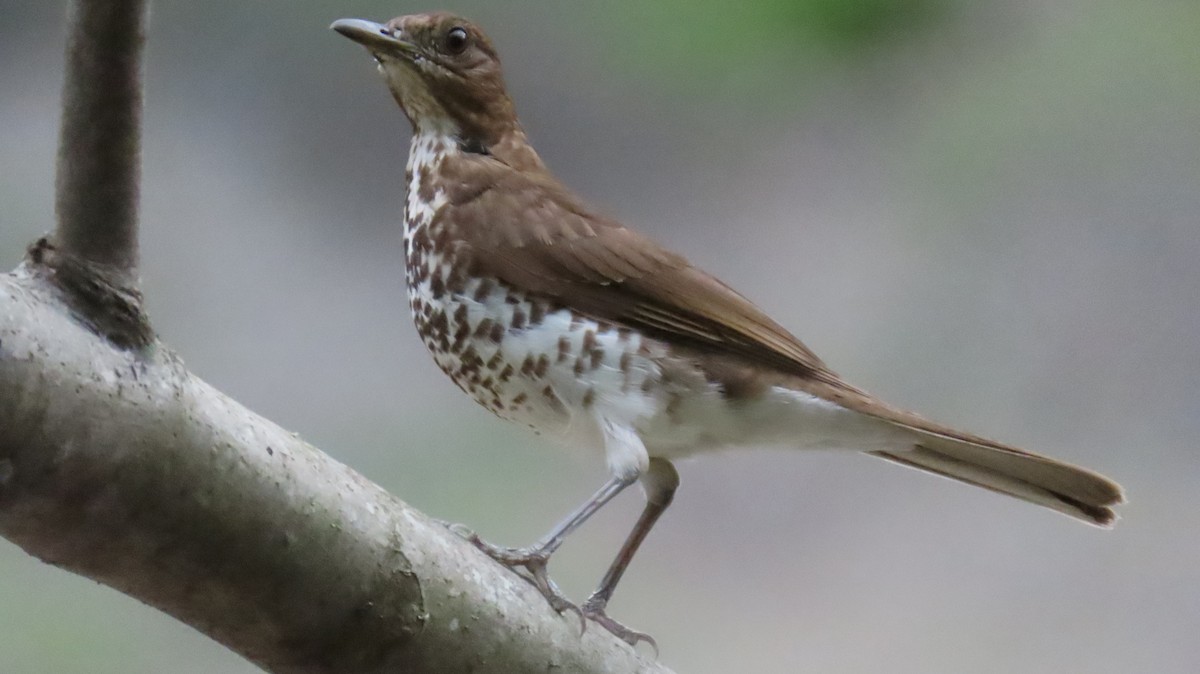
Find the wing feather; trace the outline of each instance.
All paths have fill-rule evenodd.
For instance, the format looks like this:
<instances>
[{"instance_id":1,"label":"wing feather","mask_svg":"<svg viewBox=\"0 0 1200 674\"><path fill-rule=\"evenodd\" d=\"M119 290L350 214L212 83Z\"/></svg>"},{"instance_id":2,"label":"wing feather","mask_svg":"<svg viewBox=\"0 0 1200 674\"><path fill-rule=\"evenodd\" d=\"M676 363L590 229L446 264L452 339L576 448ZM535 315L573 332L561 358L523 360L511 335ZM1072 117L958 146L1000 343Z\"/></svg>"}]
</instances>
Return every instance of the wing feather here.
<instances>
[{"instance_id":1,"label":"wing feather","mask_svg":"<svg viewBox=\"0 0 1200 674\"><path fill-rule=\"evenodd\" d=\"M590 211L549 175L515 172L494 159L480 158L472 170L492 172L490 176L460 180L459 184L488 185L490 189L463 191L460 196L451 189L443 221L463 223L455 233L460 252L471 256L472 265L514 286L551 299L599 319L645 331L660 338L722 352L793 375L837 380L821 361L793 335L733 289L643 235Z\"/></svg>"}]
</instances>

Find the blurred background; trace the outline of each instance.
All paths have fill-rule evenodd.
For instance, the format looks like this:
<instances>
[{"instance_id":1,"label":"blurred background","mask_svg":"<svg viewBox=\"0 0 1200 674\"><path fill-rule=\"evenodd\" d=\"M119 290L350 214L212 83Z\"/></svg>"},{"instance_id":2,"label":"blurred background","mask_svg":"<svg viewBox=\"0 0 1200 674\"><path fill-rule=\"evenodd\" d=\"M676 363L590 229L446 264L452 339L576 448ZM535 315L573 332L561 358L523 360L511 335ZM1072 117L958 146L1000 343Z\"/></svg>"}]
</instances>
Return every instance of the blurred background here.
<instances>
[{"instance_id":1,"label":"blurred background","mask_svg":"<svg viewBox=\"0 0 1200 674\"><path fill-rule=\"evenodd\" d=\"M664 663L686 674L740 671L820 672L1179 673L1200 671L1200 352L1200 5L1193 0L766 0L731 6L727 1L461 2L451 7L481 22L499 46L524 125L551 168L603 210L648 232L755 299L853 383L933 418L1092 467L1121 480L1132 498L1115 532L1097 531L1042 510L857 455L746 451L685 462L682 491L624 580L610 609L615 617L658 637ZM399 225L408 130L363 49L326 29L338 17L386 18L436 7L365 0L266 2L160 0L153 5L147 69L142 233L144 289L157 330L197 374L436 517L468 523L495 543L528 544L600 484L603 466L496 421L458 392L426 356L405 312ZM245 673L257 670L194 631L108 588L46 566L0 540L0 671L8 674ZM0 0L0 268L15 267L28 243L50 228L66 3ZM630 494L569 540L551 570L571 595L582 600L597 581L642 504Z\"/></svg>"}]
</instances>

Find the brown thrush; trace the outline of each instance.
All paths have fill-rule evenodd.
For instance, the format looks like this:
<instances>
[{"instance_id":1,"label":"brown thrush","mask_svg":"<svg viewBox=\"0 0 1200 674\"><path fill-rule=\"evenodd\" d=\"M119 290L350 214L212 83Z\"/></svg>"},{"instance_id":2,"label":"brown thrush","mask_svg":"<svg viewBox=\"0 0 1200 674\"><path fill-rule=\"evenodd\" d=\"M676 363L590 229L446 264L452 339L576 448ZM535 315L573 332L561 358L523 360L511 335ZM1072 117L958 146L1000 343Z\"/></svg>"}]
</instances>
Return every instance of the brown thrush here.
<instances>
[{"instance_id":1,"label":"brown thrush","mask_svg":"<svg viewBox=\"0 0 1200 674\"><path fill-rule=\"evenodd\" d=\"M732 446L782 444L796 447L862 450L891 461L1023 499L1095 525L1109 527L1123 498L1120 486L1093 472L947 427L890 406L842 380L794 336L729 287L658 244L587 206L547 170L519 124L493 45L476 25L448 13L399 17L382 25L357 19L338 20L331 28L367 47L414 131L407 167L404 236L409 304L419 333L440 368L465 392L499 417L527 425L550 436L604 453L611 477L593 496L532 547L502 549L472 537L479 547L504 565L521 568L558 611L573 607L546 575L547 560L569 534L626 487L640 480L648 500L643 513L596 590L579 611L632 644L649 638L610 619L604 612L614 588L642 540L670 502L679 481L672 460Z\"/></svg>"}]
</instances>

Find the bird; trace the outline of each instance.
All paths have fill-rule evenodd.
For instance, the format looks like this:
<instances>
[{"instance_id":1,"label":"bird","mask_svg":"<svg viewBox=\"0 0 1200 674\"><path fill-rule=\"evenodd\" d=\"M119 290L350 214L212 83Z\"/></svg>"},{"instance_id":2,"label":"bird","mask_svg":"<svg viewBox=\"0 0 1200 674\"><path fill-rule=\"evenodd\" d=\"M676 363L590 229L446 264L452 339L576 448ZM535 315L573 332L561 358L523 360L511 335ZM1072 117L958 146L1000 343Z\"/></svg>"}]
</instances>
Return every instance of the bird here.
<instances>
[{"instance_id":1,"label":"bird","mask_svg":"<svg viewBox=\"0 0 1200 674\"><path fill-rule=\"evenodd\" d=\"M366 48L413 130L405 175L403 234L408 303L418 332L439 368L465 393L500 418L528 426L563 445L585 448L604 458L609 476L596 492L533 545L504 548L465 533L479 549L531 582L560 613L572 609L633 646L654 639L607 616L607 607L616 586L645 537L670 504L680 483L675 461L723 449L759 445L862 451L892 462L1021 499L1099 527L1111 528L1124 495L1121 486L1098 473L936 423L888 404L843 380L788 330L731 287L655 241L586 204L548 170L519 122L493 43L477 25L449 12L401 16L381 24L360 19L338 19L330 28ZM578 607L565 597L547 573L547 562L565 539L599 509L633 483L641 483L646 506L593 593Z\"/></svg>"}]
</instances>

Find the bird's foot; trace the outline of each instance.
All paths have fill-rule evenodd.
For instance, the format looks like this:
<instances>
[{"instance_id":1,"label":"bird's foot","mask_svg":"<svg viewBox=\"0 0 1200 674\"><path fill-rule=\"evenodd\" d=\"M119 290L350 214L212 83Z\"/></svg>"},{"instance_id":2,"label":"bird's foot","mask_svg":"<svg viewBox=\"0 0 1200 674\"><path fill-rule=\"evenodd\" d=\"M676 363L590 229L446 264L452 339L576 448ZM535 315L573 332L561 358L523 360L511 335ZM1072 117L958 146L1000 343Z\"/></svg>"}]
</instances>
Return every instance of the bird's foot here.
<instances>
[{"instance_id":1,"label":"bird's foot","mask_svg":"<svg viewBox=\"0 0 1200 674\"><path fill-rule=\"evenodd\" d=\"M601 601L593 597L583 604L581 611L582 615L600 625L614 635L635 648L639 642L647 642L653 650L656 660L659 654L657 643L650 635L630 628L609 617L606 612L607 601Z\"/></svg>"},{"instance_id":2,"label":"bird's foot","mask_svg":"<svg viewBox=\"0 0 1200 674\"><path fill-rule=\"evenodd\" d=\"M514 548L497 546L485 541L476 533L459 525L451 525L451 531L461 536L489 557L506 567L531 584L540 592L554 610L560 614L570 610L580 616L581 632L586 626L586 621L580 608L568 599L549 576L547 570L550 554L537 548Z\"/></svg>"}]
</instances>

